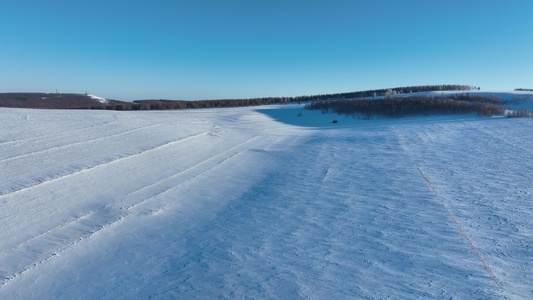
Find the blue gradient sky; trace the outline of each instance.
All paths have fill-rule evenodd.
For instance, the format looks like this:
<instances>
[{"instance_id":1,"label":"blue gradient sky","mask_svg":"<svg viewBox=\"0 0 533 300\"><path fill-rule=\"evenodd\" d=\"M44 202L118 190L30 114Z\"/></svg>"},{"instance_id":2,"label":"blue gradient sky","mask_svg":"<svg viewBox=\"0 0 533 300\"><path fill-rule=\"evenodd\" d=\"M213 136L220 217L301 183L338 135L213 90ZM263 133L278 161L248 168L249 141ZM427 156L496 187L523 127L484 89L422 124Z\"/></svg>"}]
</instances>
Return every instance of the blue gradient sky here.
<instances>
[{"instance_id":1,"label":"blue gradient sky","mask_svg":"<svg viewBox=\"0 0 533 300\"><path fill-rule=\"evenodd\" d=\"M31 92L87 92L104 97L123 100L154 98L183 99L243 98L270 96L291 96L343 92L400 86L453 83L475 85L487 90L511 90L515 88L533 88L533 0L447 0L289 1L240 1L236 0L218 1L195 0L191 1L115 1L111 0L53 1L2 0L0 7L0 92L26 91Z\"/></svg>"}]
</instances>

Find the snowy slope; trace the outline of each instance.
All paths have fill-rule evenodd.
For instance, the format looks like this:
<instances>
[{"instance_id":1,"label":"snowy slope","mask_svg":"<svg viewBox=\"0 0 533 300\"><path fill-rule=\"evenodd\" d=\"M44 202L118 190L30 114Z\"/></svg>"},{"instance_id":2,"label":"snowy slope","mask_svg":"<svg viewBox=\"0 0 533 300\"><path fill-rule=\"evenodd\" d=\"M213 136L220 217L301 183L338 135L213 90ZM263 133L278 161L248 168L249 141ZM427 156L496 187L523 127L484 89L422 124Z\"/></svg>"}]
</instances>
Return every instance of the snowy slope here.
<instances>
[{"instance_id":1,"label":"snowy slope","mask_svg":"<svg viewBox=\"0 0 533 300\"><path fill-rule=\"evenodd\" d=\"M446 91L432 92L428 92L428 94L437 95L443 95L456 94L467 93L471 95L478 95L488 97L497 97L507 101L522 100L526 100L526 99L530 100L533 96L533 92L529 91L496 91L475 90L471 91Z\"/></svg>"},{"instance_id":2,"label":"snowy slope","mask_svg":"<svg viewBox=\"0 0 533 300\"><path fill-rule=\"evenodd\" d=\"M460 94L467 93L473 96L495 97L507 102L506 107L508 108L511 103L515 109L524 109L533 110L533 92L529 91L494 91L474 90L472 91L443 91L425 92L409 94L397 95L400 96L405 96L421 94L436 96L442 96Z\"/></svg>"},{"instance_id":3,"label":"snowy slope","mask_svg":"<svg viewBox=\"0 0 533 300\"><path fill-rule=\"evenodd\" d=\"M446 299L527 299L533 297L532 198L533 119L482 118L473 115L362 121L303 109L297 105L252 108L137 112L0 109L0 299L129 299L133 298L182 299L236 298L391 299L429 298Z\"/></svg>"},{"instance_id":4,"label":"snowy slope","mask_svg":"<svg viewBox=\"0 0 533 300\"><path fill-rule=\"evenodd\" d=\"M89 94L87 94L89 97L100 102L104 104L108 104L110 102L107 99L97 96Z\"/></svg>"}]
</instances>

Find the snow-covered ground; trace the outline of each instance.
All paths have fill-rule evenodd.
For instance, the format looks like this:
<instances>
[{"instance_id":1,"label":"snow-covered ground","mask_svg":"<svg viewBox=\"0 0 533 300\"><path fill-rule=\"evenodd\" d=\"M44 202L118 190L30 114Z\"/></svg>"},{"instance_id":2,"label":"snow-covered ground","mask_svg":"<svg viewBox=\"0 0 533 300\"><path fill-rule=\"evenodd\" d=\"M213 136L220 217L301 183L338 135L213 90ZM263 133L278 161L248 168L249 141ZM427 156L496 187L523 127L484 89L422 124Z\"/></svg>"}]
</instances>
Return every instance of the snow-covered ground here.
<instances>
[{"instance_id":1,"label":"snow-covered ground","mask_svg":"<svg viewBox=\"0 0 533 300\"><path fill-rule=\"evenodd\" d=\"M484 118L471 115L442 116L395 119L356 120L318 111L306 111L299 105L177 111L101 111L0 109L0 299L233 299L237 298L320 299L531 299L533 295L533 171L533 119Z\"/></svg>"}]
</instances>

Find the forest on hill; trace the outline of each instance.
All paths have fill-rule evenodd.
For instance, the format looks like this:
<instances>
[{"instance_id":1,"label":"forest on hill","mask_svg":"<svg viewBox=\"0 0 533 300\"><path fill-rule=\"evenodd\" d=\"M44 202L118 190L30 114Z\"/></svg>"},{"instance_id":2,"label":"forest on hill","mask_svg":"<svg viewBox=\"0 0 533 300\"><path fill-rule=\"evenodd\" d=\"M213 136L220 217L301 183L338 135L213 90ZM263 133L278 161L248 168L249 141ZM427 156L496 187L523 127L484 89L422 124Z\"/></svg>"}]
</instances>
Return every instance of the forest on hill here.
<instances>
[{"instance_id":1,"label":"forest on hill","mask_svg":"<svg viewBox=\"0 0 533 300\"><path fill-rule=\"evenodd\" d=\"M113 110L154 110L187 109L232 107L253 106L288 103L293 102L303 102L329 100L384 97L392 95L434 91L449 91L454 90L465 91L479 89L476 87L465 85L426 85L422 86L397 87L393 88L340 93L290 97L268 97L244 99L229 99L188 101L182 100L138 100L130 102L115 100L107 100L105 104L87 94L77 94L71 93L67 94L57 93L4 93L0 94L0 107L34 108L49 109L90 109Z\"/></svg>"},{"instance_id":2,"label":"forest on hill","mask_svg":"<svg viewBox=\"0 0 533 300\"><path fill-rule=\"evenodd\" d=\"M349 100L336 100L316 101L306 105L305 108L312 110L321 110L325 113L331 112L355 117L358 116L366 119L370 119L376 116L391 118L396 118L408 116L426 115L436 115L459 114L476 113L482 116L502 115L505 113L504 102L494 97L488 97L477 95L473 96L467 93L465 93L442 97L423 95L416 95L405 97L388 97L380 99L368 99L364 98Z\"/></svg>"},{"instance_id":3,"label":"forest on hill","mask_svg":"<svg viewBox=\"0 0 533 300\"><path fill-rule=\"evenodd\" d=\"M85 94L77 94L69 93L65 94L59 93L0 93L0 107L28 108L51 109L106 109L106 105L91 97Z\"/></svg>"}]
</instances>

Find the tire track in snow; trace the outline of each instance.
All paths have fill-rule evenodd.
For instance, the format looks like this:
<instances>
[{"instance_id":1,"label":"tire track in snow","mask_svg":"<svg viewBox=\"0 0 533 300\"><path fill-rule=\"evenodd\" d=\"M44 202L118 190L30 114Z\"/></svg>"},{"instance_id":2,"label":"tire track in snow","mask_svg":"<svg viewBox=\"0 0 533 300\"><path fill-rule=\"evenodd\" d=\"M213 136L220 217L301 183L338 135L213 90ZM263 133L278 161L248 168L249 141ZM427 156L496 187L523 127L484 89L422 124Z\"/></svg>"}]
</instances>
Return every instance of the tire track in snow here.
<instances>
[{"instance_id":1,"label":"tire track in snow","mask_svg":"<svg viewBox=\"0 0 533 300\"><path fill-rule=\"evenodd\" d=\"M43 149L29 153L19 155L6 158L0 159L0 163L6 161L17 159L34 155L39 153L57 150L58 149L67 148L72 146L84 144L89 143L96 141L114 137L128 134L133 132L158 126L163 124L154 124L137 128L118 133L113 134L100 137L85 141L76 142L69 144Z\"/></svg>"},{"instance_id":2,"label":"tire track in snow","mask_svg":"<svg viewBox=\"0 0 533 300\"><path fill-rule=\"evenodd\" d=\"M174 183L169 187L159 191L150 197L121 209L130 210L149 201L169 192L194 179L210 171L220 165L233 158L261 142L262 141L255 142L253 141L263 136L255 136L218 154L198 163L197 164L166 178L144 187L128 194L130 196L141 192L175 178L187 173L192 173L200 167L200 171L180 182ZM240 149L236 152L227 156L228 153L232 153L235 149ZM209 164L215 160L215 164L211 166ZM252 144L242 148L244 144ZM160 210L161 209L157 209L156 212ZM221 159L222 161L216 162Z\"/></svg>"},{"instance_id":3,"label":"tire track in snow","mask_svg":"<svg viewBox=\"0 0 533 300\"><path fill-rule=\"evenodd\" d=\"M51 136L57 137L58 135L59 134L65 134L69 133L70 134L81 131L85 131L91 129L108 125L113 124L117 122L116 118L115 120L102 124L94 125L87 127L80 128L67 131L63 131L59 133L55 133L46 134L38 136L32 136L32 137L15 140L5 141L0 143L0 147L2 145L15 143L28 141L31 140L38 140Z\"/></svg>"},{"instance_id":4,"label":"tire track in snow","mask_svg":"<svg viewBox=\"0 0 533 300\"><path fill-rule=\"evenodd\" d=\"M267 143L268 139L255 141L259 138L265 136L255 136L195 165L174 175L148 186L153 186L172 177L190 172L205 165L204 169L176 184L148 198L127 207L122 207L118 210L108 207L92 210L82 215L23 242L16 246L0 253L0 267L9 266L9 269L0 270L0 288L9 282L64 251L81 242L92 237L100 231L124 221L126 217L152 215L157 213L164 207L154 208L135 213L135 208L172 190L208 172L241 154L262 141ZM9 263L11 255L21 256L21 251L25 254L23 259L16 261L15 266ZM83 220L87 224L80 224ZM215 164L209 165L213 160Z\"/></svg>"},{"instance_id":5,"label":"tire track in snow","mask_svg":"<svg viewBox=\"0 0 533 300\"><path fill-rule=\"evenodd\" d=\"M61 229L71 224L79 221L89 216L95 212L91 210L91 211L88 212L80 216L70 220L51 229L46 231L43 233L29 239L10 249L6 250L0 252L0 254L11 251L14 249L22 247L22 246L42 237L53 232ZM2 265L0 262L0 266Z\"/></svg>"},{"instance_id":6,"label":"tire track in snow","mask_svg":"<svg viewBox=\"0 0 533 300\"><path fill-rule=\"evenodd\" d=\"M259 136L255 136L248 139L223 151L217 154L206 159L200 161L194 165L190 166L183 170L171 175L161 179L155 182L137 189L127 194L128 197L148 189L178 176L191 170L192 170L200 165L208 162L215 159L236 148L241 146L246 143L247 143L253 139L257 138Z\"/></svg>"},{"instance_id":7,"label":"tire track in snow","mask_svg":"<svg viewBox=\"0 0 533 300\"><path fill-rule=\"evenodd\" d=\"M70 173L58 176L48 180L43 181L27 186L0 195L0 199L1 198L17 193L39 186L60 180L70 176L85 172L96 168L108 165L127 159L146 153L152 151L156 150L178 143L182 142L188 139L204 135L210 132L203 132L201 133L185 137L184 138L172 141L156 146L150 147L149 149L140 151L135 153L124 156L107 162L95 165L89 167L74 171Z\"/></svg>"},{"instance_id":8,"label":"tire track in snow","mask_svg":"<svg viewBox=\"0 0 533 300\"><path fill-rule=\"evenodd\" d=\"M104 209L92 210L80 216L70 220L32 238L27 240L12 248L0 252L0 287L21 274L28 269L41 263L54 256L63 249L66 249L77 240L82 240L84 237L96 232L102 228L101 223L109 223L117 216ZM16 256L16 260L11 259Z\"/></svg>"},{"instance_id":9,"label":"tire track in snow","mask_svg":"<svg viewBox=\"0 0 533 300\"><path fill-rule=\"evenodd\" d=\"M10 249L0 252L0 288L12 280L29 270L34 269L39 265L96 233L110 224L118 221L123 217L105 207L100 209L92 210L79 217L73 219L26 241ZM18 258L15 260L11 259L14 255Z\"/></svg>"},{"instance_id":10,"label":"tire track in snow","mask_svg":"<svg viewBox=\"0 0 533 300\"><path fill-rule=\"evenodd\" d=\"M401 147L408 157L410 154L403 142L401 137L398 131L393 127L391 127L391 128L396 135L398 139L400 147Z\"/></svg>"},{"instance_id":11,"label":"tire track in snow","mask_svg":"<svg viewBox=\"0 0 533 300\"><path fill-rule=\"evenodd\" d=\"M228 152L242 146L258 136L249 139L237 145L233 146L226 150L214 156L212 156L204 160L202 160L196 164L188 168L177 173L162 179L154 183L141 188L135 191L131 192L126 195L128 197L141 191L161 183L164 181L169 180L182 174L190 171L203 164L207 163L212 160L214 160L221 156L223 156ZM95 212L90 210L90 212L75 219L69 221L43 233L24 242L22 244L29 242L34 239L36 239L51 232L55 231L72 223L80 220ZM245 149L240 151L241 152L253 146L253 144Z\"/></svg>"},{"instance_id":12,"label":"tire track in snow","mask_svg":"<svg viewBox=\"0 0 533 300\"><path fill-rule=\"evenodd\" d=\"M468 244L477 256L480 261L488 274L495 283L500 290L506 292L493 272L490 266L483 258L480 252L475 246L469 236L459 223L448 207L444 201L442 197L434 187L428 178L423 172L420 167L416 167L422 177L427 183L429 188L435 195L459 231L463 236L466 240ZM401 147L404 151L409 158L410 154L405 146L399 133L392 127L391 127L398 139ZM506 299L510 299L509 297L505 296Z\"/></svg>"},{"instance_id":13,"label":"tire track in snow","mask_svg":"<svg viewBox=\"0 0 533 300\"><path fill-rule=\"evenodd\" d=\"M447 206L442 197L438 192L433 186L429 180L419 167L417 167L418 171L427 183L429 188L433 192L444 208L460 232L465 238L468 244L478 257L480 261L489 275L493 280L497 286L500 290L504 291L503 287L498 280L491 268L488 264L483 258L481 254L475 246L470 238L466 232L459 223L450 210Z\"/></svg>"},{"instance_id":14,"label":"tire track in snow","mask_svg":"<svg viewBox=\"0 0 533 300\"><path fill-rule=\"evenodd\" d=\"M520 146L514 144L500 137L490 133L480 128L473 128L475 129L490 137L500 141L505 144L530 154L533 154L533 152L530 150Z\"/></svg>"}]
</instances>

